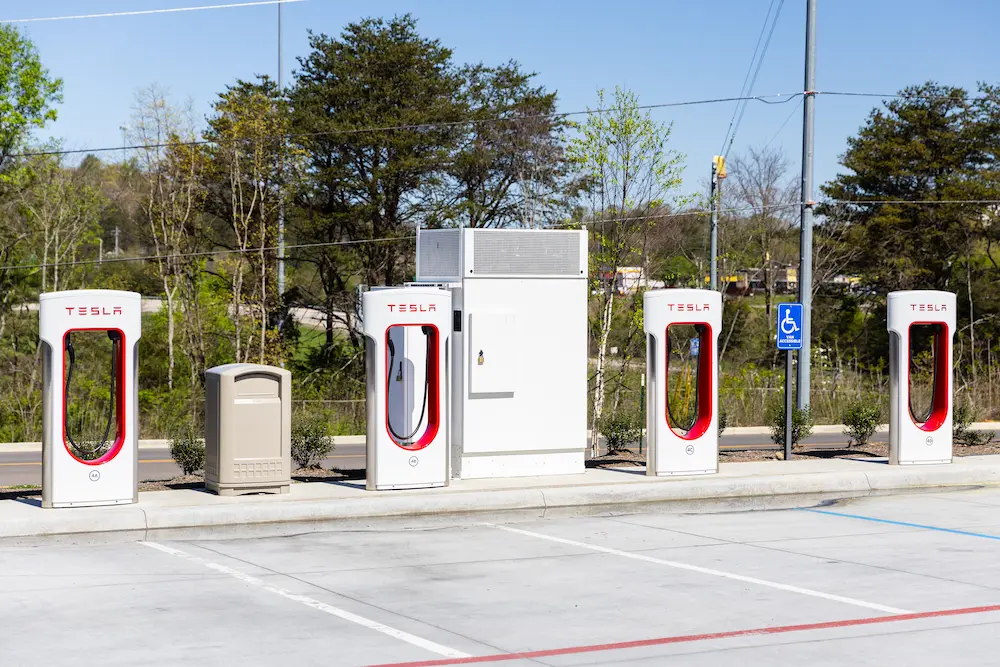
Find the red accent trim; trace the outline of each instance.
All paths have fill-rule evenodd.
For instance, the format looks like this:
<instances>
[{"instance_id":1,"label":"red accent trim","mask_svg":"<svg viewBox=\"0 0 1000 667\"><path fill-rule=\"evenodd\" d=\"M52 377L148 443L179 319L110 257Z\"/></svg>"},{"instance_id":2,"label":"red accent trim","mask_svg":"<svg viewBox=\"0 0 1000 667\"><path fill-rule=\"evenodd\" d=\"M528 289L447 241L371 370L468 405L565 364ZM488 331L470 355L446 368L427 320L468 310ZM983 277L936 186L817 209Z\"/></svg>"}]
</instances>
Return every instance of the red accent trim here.
<instances>
[{"instance_id":1,"label":"red accent trim","mask_svg":"<svg viewBox=\"0 0 1000 667\"><path fill-rule=\"evenodd\" d=\"M694 440L704 435L710 427L714 408L712 387L714 350L712 346L713 332L711 325L706 322L673 322L665 328L665 370L664 374L665 400L664 412L667 425L676 436L685 440ZM699 336L698 382L696 387L698 414L690 429L683 433L675 429L670 422L669 395L669 367L670 359L669 330L671 326L686 326L704 326L704 330Z\"/></svg>"},{"instance_id":2,"label":"red accent trim","mask_svg":"<svg viewBox=\"0 0 1000 667\"><path fill-rule=\"evenodd\" d=\"M389 427L389 387L387 382L385 390L386 414L385 429L391 440L400 448L409 451L419 451L431 444L435 439L440 427L440 393L439 362L440 334L437 326L432 324L406 323L390 325L385 332L385 356L387 375L390 373L388 344L389 330L395 327L414 327L429 326L433 329L429 354L431 373L428 383L427 427L418 440L410 444L399 443L393 435Z\"/></svg>"},{"instance_id":3,"label":"red accent trim","mask_svg":"<svg viewBox=\"0 0 1000 667\"><path fill-rule=\"evenodd\" d=\"M949 356L950 334L948 325L943 322L927 322L911 322L907 331L906 349L907 353L907 374L906 383L908 412L911 420L919 429L928 432L933 432L941 428L947 417L950 404L950 378L951 374L948 362ZM925 422L919 424L914 417L910 400L910 332L914 326L927 326L929 325L941 327L934 335L934 386L932 390L932 405L930 414Z\"/></svg>"},{"instance_id":4,"label":"red accent trim","mask_svg":"<svg viewBox=\"0 0 1000 667\"><path fill-rule=\"evenodd\" d=\"M109 462L115 458L123 447L126 438L125 417L125 380L126 340L123 330L116 328L78 328L67 330L64 334L61 355L62 379L60 391L63 401L63 405L60 414L61 434L66 451L74 460L85 465L96 466ZM116 418L117 436L111 448L102 456L93 460L83 460L76 456L65 436L66 432L65 414L67 397L65 393L66 355L66 337L71 333L80 331L97 331L101 332L116 331L121 337L121 342L119 346L119 363L115 365L117 369L116 386L116 403L115 410Z\"/></svg>"},{"instance_id":5,"label":"red accent trim","mask_svg":"<svg viewBox=\"0 0 1000 667\"><path fill-rule=\"evenodd\" d=\"M535 659L558 656L686 643L752 636L761 636L892 623L934 618L980 614L1000 611L1000 605L985 606L933 611L805 624L767 627L693 635L687 635L553 649L463 658L451 658L373 665L368 667L442 667L446 666Z\"/></svg>"}]
</instances>

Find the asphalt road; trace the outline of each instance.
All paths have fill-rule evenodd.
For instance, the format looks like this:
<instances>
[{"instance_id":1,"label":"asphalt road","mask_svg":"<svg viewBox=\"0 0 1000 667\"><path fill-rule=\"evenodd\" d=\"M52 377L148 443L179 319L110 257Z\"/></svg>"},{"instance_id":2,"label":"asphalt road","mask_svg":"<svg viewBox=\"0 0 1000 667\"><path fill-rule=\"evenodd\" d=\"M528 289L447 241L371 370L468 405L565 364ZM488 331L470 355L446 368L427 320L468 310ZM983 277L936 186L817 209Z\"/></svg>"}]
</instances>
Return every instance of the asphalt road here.
<instances>
[{"instance_id":1,"label":"asphalt road","mask_svg":"<svg viewBox=\"0 0 1000 667\"><path fill-rule=\"evenodd\" d=\"M41 452L24 453L0 453L0 486L41 485ZM146 481L168 480L180 474L180 470L171 459L168 449L141 449L140 454L139 480ZM359 469L365 466L365 444L338 446L332 456L324 461L324 466L345 469ZM760 435L723 435L721 448L760 448L773 446L768 437ZM846 443L846 438L840 434L812 435L802 443L829 447ZM873 440L886 440L888 433L882 432L874 435Z\"/></svg>"}]
</instances>

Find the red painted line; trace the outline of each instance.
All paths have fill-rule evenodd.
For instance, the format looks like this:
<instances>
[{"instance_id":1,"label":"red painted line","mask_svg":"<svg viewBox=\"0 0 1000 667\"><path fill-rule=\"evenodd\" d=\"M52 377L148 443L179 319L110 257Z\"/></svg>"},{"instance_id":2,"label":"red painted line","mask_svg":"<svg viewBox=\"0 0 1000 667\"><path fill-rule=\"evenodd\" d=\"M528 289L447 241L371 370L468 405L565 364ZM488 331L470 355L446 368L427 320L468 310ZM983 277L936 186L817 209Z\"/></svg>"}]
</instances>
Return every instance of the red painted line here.
<instances>
[{"instance_id":1,"label":"red painted line","mask_svg":"<svg viewBox=\"0 0 1000 667\"><path fill-rule=\"evenodd\" d=\"M627 649L751 636L761 636L899 622L931 618L967 615L1000 611L1000 605L986 606L934 611L796 625L777 626L693 635L678 636L602 644L494 655L439 659L411 662L378 664L369 667L436 667L498 662Z\"/></svg>"}]
</instances>

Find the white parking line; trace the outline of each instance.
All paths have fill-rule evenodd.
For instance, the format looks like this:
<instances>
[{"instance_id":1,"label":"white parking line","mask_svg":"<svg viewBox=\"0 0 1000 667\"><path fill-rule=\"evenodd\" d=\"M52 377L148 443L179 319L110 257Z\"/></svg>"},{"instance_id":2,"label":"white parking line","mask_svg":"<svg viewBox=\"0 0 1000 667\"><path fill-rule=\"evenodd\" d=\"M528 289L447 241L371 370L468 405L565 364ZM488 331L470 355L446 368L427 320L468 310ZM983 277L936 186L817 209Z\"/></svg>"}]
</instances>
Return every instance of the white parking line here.
<instances>
[{"instance_id":1,"label":"white parking line","mask_svg":"<svg viewBox=\"0 0 1000 667\"><path fill-rule=\"evenodd\" d=\"M487 524L500 530L603 553L684 570L730 579L847 604L892 614L907 614L912 612L905 610L852 598L746 576L649 556L575 541L502 525Z\"/></svg>"},{"instance_id":2,"label":"white parking line","mask_svg":"<svg viewBox=\"0 0 1000 667\"><path fill-rule=\"evenodd\" d=\"M327 604L306 596L293 593L284 589L273 586L260 579L231 568L190 554L178 549L154 542L139 542L148 547L204 566L215 571L231 576L245 583L351 622L445 657L452 658L469 658L469 654L450 648Z\"/></svg>"}]
</instances>

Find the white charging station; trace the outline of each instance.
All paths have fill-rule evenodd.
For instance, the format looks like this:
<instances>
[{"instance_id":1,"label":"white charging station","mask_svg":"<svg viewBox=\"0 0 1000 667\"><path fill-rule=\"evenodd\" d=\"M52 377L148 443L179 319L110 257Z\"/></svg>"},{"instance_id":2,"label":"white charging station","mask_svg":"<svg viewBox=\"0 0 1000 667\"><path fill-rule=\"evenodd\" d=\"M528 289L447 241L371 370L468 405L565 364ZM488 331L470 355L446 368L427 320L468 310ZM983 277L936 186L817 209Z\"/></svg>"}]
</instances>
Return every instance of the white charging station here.
<instances>
[{"instance_id":1,"label":"white charging station","mask_svg":"<svg viewBox=\"0 0 1000 667\"><path fill-rule=\"evenodd\" d=\"M647 384L647 475L690 475L714 473L718 471L718 358L717 345L722 319L722 301L720 292L695 289L657 289L643 294L644 328L647 338L646 380ZM671 392L682 394L687 403L683 410L671 402ZM683 370L671 370L679 365Z\"/></svg>"},{"instance_id":2,"label":"white charging station","mask_svg":"<svg viewBox=\"0 0 1000 667\"><path fill-rule=\"evenodd\" d=\"M450 293L436 288L397 288L375 288L362 295L363 330L366 337L367 407L367 489L375 490L434 487L447 485L450 477L449 461L448 348L452 319Z\"/></svg>"},{"instance_id":3,"label":"white charging station","mask_svg":"<svg viewBox=\"0 0 1000 667\"><path fill-rule=\"evenodd\" d=\"M582 474L587 443L588 248L585 230L467 229L418 230L416 246L416 284L446 288L452 295L451 445L453 474L463 479Z\"/></svg>"},{"instance_id":4,"label":"white charging station","mask_svg":"<svg viewBox=\"0 0 1000 667\"><path fill-rule=\"evenodd\" d=\"M899 465L949 463L952 459L953 437L953 339L956 327L957 296L949 292L925 290L889 292L887 303L887 323L890 345L890 394L889 463ZM915 364L921 360L928 364L931 377L931 390L920 397L914 384Z\"/></svg>"},{"instance_id":5,"label":"white charging station","mask_svg":"<svg viewBox=\"0 0 1000 667\"><path fill-rule=\"evenodd\" d=\"M42 497L43 507L95 506L132 503L138 501L137 372L137 346L141 333L141 295L132 292L105 290L75 290L40 294L39 330L43 351L43 473ZM74 373L84 361L82 354L97 356L96 365L108 364L107 424L99 424L93 438L82 432L74 432Z\"/></svg>"}]
</instances>

